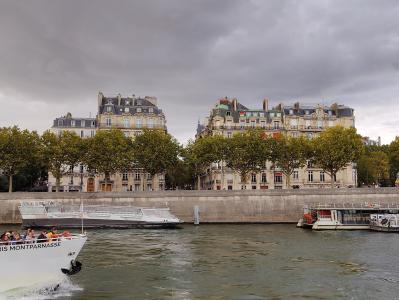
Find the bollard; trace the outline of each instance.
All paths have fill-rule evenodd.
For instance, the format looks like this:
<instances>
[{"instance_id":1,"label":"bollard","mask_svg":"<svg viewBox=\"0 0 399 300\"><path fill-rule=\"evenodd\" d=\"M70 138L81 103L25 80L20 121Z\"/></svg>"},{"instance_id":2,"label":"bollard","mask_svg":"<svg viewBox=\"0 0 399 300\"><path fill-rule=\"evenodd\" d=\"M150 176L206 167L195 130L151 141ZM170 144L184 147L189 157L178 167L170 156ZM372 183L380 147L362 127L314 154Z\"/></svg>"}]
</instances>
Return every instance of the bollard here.
<instances>
[{"instance_id":1,"label":"bollard","mask_svg":"<svg viewBox=\"0 0 399 300\"><path fill-rule=\"evenodd\" d=\"M200 212L199 207L200 206L196 205L194 207L194 225L199 225L200 221Z\"/></svg>"}]
</instances>

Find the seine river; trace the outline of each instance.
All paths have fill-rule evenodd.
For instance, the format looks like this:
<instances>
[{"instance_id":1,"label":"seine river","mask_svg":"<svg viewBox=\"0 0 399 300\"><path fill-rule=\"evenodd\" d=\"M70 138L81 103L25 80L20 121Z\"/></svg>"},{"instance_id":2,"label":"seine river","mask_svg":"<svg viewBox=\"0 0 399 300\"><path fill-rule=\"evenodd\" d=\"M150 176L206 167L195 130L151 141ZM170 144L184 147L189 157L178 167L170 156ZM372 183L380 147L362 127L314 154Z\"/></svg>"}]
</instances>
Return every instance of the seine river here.
<instances>
[{"instance_id":1,"label":"seine river","mask_svg":"<svg viewBox=\"0 0 399 300\"><path fill-rule=\"evenodd\" d=\"M59 290L53 293L26 293L25 299L221 299L399 299L399 235L358 231L330 231L316 232L295 228L295 225L201 225L197 227L187 225L178 230L98 230L88 231L89 240L79 258L85 268L70 281L62 284Z\"/></svg>"}]
</instances>

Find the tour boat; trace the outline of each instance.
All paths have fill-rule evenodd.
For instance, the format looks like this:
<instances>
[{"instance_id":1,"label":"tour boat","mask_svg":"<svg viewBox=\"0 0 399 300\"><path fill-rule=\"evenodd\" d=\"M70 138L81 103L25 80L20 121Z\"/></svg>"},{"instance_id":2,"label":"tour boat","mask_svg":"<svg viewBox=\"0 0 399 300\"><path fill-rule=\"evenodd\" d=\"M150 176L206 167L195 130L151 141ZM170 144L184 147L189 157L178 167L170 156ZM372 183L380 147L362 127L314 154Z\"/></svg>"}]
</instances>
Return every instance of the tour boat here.
<instances>
[{"instance_id":1,"label":"tour boat","mask_svg":"<svg viewBox=\"0 0 399 300\"><path fill-rule=\"evenodd\" d=\"M18 244L7 244L0 242L0 299L2 293L24 287L51 286L55 287L58 284L65 278L65 274L72 274L76 273L80 270L81 265L76 259L87 239L85 234L64 236L52 239L50 242L46 240L42 242L38 241Z\"/></svg>"},{"instance_id":2,"label":"tour boat","mask_svg":"<svg viewBox=\"0 0 399 300\"><path fill-rule=\"evenodd\" d=\"M370 229L370 215L377 214L398 213L399 207L397 204L378 204L364 203L360 204L352 203L338 203L328 204L322 203L324 204L314 204L305 206L303 216L299 221L297 225L298 227L309 228L316 230L353 230Z\"/></svg>"},{"instance_id":3,"label":"tour boat","mask_svg":"<svg viewBox=\"0 0 399 300\"><path fill-rule=\"evenodd\" d=\"M399 232L399 214L371 214L370 217L370 229L374 231L393 232Z\"/></svg>"},{"instance_id":4,"label":"tour boat","mask_svg":"<svg viewBox=\"0 0 399 300\"><path fill-rule=\"evenodd\" d=\"M175 227L182 223L179 219L170 212L169 208L150 208L127 206L79 205L64 205L52 202L22 202L19 208L22 217L23 227L64 228L79 228L83 226L86 228L121 228L144 227L153 227L160 228Z\"/></svg>"}]
</instances>

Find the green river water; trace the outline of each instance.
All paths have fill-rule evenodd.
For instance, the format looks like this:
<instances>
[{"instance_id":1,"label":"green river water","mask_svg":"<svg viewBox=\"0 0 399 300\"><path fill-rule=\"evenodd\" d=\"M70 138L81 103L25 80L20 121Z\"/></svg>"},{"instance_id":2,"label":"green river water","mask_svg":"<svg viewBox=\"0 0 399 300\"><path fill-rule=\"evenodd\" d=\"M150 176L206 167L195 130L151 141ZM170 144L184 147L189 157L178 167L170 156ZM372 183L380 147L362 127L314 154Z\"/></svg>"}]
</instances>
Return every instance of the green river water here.
<instances>
[{"instance_id":1,"label":"green river water","mask_svg":"<svg viewBox=\"0 0 399 300\"><path fill-rule=\"evenodd\" d=\"M145 229L117 230L89 230L87 243L78 258L83 264L83 271L62 284L57 292L39 291L27 292L22 295L14 295L14 299L209 299L375 299L399 299L399 235L364 231L329 231L315 232L310 230L298 229L293 225L201 225L197 227L187 225L177 230L149 230Z\"/></svg>"}]
</instances>

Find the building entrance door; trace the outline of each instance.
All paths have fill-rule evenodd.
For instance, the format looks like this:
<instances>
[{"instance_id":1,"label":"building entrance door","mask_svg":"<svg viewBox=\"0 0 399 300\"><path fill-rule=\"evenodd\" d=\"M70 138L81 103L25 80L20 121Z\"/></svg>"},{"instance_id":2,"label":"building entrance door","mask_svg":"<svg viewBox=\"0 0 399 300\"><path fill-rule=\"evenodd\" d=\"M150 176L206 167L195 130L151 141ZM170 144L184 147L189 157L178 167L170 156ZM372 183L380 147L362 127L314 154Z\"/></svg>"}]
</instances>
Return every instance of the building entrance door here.
<instances>
[{"instance_id":1,"label":"building entrance door","mask_svg":"<svg viewBox=\"0 0 399 300\"><path fill-rule=\"evenodd\" d=\"M87 192L94 192L95 190L95 183L94 178L88 178L87 183Z\"/></svg>"},{"instance_id":2,"label":"building entrance door","mask_svg":"<svg viewBox=\"0 0 399 300\"><path fill-rule=\"evenodd\" d=\"M104 192L111 192L112 190L112 184L110 183L102 183L101 186L101 191Z\"/></svg>"}]
</instances>

